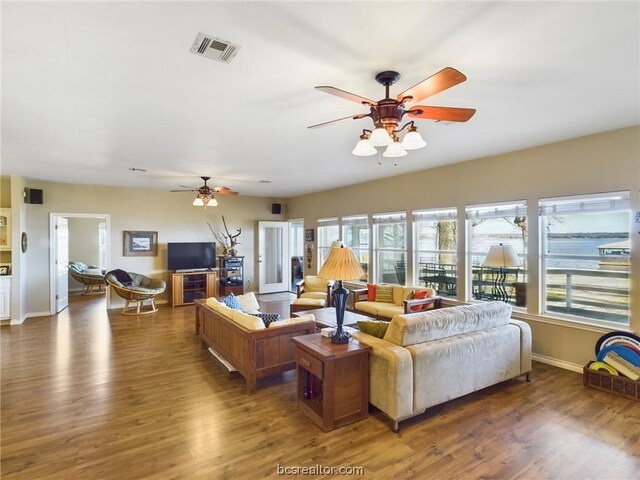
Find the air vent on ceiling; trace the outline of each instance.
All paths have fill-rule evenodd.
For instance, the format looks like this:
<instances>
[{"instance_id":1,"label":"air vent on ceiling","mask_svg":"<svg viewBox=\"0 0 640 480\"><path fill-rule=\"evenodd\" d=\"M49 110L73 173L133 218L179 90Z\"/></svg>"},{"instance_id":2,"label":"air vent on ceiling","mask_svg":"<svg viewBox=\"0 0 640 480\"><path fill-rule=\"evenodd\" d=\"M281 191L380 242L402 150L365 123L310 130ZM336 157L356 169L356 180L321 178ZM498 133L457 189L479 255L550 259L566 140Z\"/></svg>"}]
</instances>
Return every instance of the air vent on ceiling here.
<instances>
[{"instance_id":1,"label":"air vent on ceiling","mask_svg":"<svg viewBox=\"0 0 640 480\"><path fill-rule=\"evenodd\" d=\"M229 63L235 56L241 47L230 42L208 35L199 32L191 47L190 52L195 54L226 63Z\"/></svg>"}]
</instances>

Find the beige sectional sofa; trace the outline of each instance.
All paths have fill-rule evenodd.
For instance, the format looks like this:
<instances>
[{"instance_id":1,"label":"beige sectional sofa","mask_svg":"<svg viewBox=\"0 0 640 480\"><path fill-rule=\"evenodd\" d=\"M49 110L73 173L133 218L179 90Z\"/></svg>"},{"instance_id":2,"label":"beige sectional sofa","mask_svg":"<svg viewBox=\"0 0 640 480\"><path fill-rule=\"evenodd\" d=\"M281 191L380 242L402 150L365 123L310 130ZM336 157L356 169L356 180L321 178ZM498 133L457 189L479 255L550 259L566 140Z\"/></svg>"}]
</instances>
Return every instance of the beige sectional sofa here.
<instances>
[{"instance_id":1,"label":"beige sectional sofa","mask_svg":"<svg viewBox=\"0 0 640 480\"><path fill-rule=\"evenodd\" d=\"M488 302L396 316L391 321L383 339L357 331L352 336L373 348L370 357L370 403L381 410L393 420L393 430L398 431L399 421L421 414L430 407L484 388L500 382L526 374L528 381L531 368L531 332L528 324L510 318L511 306L502 302Z\"/></svg>"},{"instance_id":2,"label":"beige sectional sofa","mask_svg":"<svg viewBox=\"0 0 640 480\"><path fill-rule=\"evenodd\" d=\"M206 300L196 300L196 328L203 344L211 347L214 353L238 371L246 380L246 390L248 394L256 393L257 379L296 368L295 347L291 339L296 336L314 333L316 328L314 316L310 314L295 318L286 319L270 322L268 329L261 318L229 308L212 297ZM252 308L244 303L243 308ZM259 305L254 297L255 306Z\"/></svg>"},{"instance_id":3,"label":"beige sectional sofa","mask_svg":"<svg viewBox=\"0 0 640 480\"><path fill-rule=\"evenodd\" d=\"M433 308L440 308L441 304L441 298L436 296L433 289L426 287L411 286L389 285L385 285L392 288L392 302L372 301L367 301L367 288L352 290L353 298L353 307L356 312L380 319L390 319L397 315L408 313L412 313L412 308L419 308L424 305L433 305ZM428 298L422 299L413 299L409 298L412 292L415 293L421 291L428 291Z\"/></svg>"}]
</instances>

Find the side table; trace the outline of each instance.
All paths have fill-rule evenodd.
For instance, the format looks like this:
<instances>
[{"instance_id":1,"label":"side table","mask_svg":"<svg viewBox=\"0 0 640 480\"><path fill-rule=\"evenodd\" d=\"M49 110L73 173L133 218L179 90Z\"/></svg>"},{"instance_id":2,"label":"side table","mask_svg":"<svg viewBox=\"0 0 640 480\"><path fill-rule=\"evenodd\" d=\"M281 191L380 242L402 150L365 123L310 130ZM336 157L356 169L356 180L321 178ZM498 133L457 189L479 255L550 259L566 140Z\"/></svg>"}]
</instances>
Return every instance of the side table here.
<instances>
[{"instance_id":1,"label":"side table","mask_svg":"<svg viewBox=\"0 0 640 480\"><path fill-rule=\"evenodd\" d=\"M317 333L308 335L298 336L291 339L296 344L296 357L298 377L298 407L315 423L326 432L347 424L366 418L368 414L369 372L369 355L371 348L352 338L348 344L333 344L329 338Z\"/></svg>"}]
</instances>

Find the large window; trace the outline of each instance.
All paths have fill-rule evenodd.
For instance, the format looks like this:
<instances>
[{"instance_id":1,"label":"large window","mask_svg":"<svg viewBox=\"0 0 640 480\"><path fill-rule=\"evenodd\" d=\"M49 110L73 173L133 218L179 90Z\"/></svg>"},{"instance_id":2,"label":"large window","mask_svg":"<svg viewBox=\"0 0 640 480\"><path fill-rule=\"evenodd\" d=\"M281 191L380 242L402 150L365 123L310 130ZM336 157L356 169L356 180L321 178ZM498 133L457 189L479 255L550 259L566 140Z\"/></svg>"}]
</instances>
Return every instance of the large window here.
<instances>
[{"instance_id":1,"label":"large window","mask_svg":"<svg viewBox=\"0 0 640 480\"><path fill-rule=\"evenodd\" d=\"M478 300L502 300L519 307L526 307L526 290L527 272L526 261L527 227L526 202L514 202L497 204L468 206L466 210L468 233L468 260L471 289L469 297Z\"/></svg>"},{"instance_id":2,"label":"large window","mask_svg":"<svg viewBox=\"0 0 640 480\"><path fill-rule=\"evenodd\" d=\"M417 277L414 283L429 286L435 289L438 295L456 297L457 265L456 243L457 239L456 228L456 209L441 209L439 210L428 210L414 211L412 215L413 221L414 243L414 271Z\"/></svg>"},{"instance_id":3,"label":"large window","mask_svg":"<svg viewBox=\"0 0 640 480\"><path fill-rule=\"evenodd\" d=\"M338 217L333 217L331 218L326 218L318 219L318 233L317 237L318 247L318 270L321 268L328 255L332 242L339 240L339 234Z\"/></svg>"},{"instance_id":4,"label":"large window","mask_svg":"<svg viewBox=\"0 0 640 480\"><path fill-rule=\"evenodd\" d=\"M399 213L383 214L373 214L375 268L374 281L377 283L384 282L404 285L406 282L406 214L403 212Z\"/></svg>"},{"instance_id":5,"label":"large window","mask_svg":"<svg viewBox=\"0 0 640 480\"><path fill-rule=\"evenodd\" d=\"M543 313L564 314L585 319L629 325L629 293L630 217L629 192L544 199L540 199L541 233L542 238L541 253L542 262L541 273L543 288Z\"/></svg>"},{"instance_id":6,"label":"large window","mask_svg":"<svg viewBox=\"0 0 640 480\"><path fill-rule=\"evenodd\" d=\"M370 262L369 261L369 227L367 215L355 215L342 218L342 224L343 234L342 238L345 246L351 248L360 262L365 274L360 280L367 281Z\"/></svg>"}]
</instances>

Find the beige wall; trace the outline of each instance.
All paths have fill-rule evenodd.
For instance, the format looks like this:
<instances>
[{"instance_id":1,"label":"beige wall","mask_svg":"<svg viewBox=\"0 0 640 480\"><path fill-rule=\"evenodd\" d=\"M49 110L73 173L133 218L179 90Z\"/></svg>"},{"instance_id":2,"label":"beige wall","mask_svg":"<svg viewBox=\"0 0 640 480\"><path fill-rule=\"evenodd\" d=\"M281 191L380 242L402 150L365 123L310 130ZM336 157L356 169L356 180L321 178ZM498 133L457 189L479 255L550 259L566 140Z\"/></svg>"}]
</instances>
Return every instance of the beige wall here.
<instances>
[{"instance_id":1,"label":"beige wall","mask_svg":"<svg viewBox=\"0 0 640 480\"><path fill-rule=\"evenodd\" d=\"M256 285L254 267L254 234L258 220L281 220L283 216L271 214L271 203L283 201L279 199L239 196L218 198L219 206L215 208L192 207L193 194L187 193L172 193L161 190L124 188L65 184L28 180L28 187L44 189L44 205L26 205L26 227L31 240L25 268L30 280L23 292L27 314L46 314L49 310L50 297L49 260L49 213L86 213L110 215L110 251L107 267L142 273L157 278L167 279L166 242L213 241L207 222L211 223L215 228L222 228L221 214L224 214L229 229L243 228L240 240L239 253L245 256L246 287L252 289ZM123 257L123 234L125 230L158 232L158 255L154 257Z\"/></svg>"},{"instance_id":2,"label":"beige wall","mask_svg":"<svg viewBox=\"0 0 640 480\"><path fill-rule=\"evenodd\" d=\"M458 225L464 225L464 209L466 205L516 200L527 200L529 218L537 218L537 206L539 198L600 192L630 190L633 212L640 211L640 127L636 126L487 158L396 176L337 189L291 198L288 207L288 218L304 219L306 228L317 228L316 219L324 217L404 211L409 215L412 210L443 207L458 207ZM532 327L534 335L534 350L536 354L575 366L584 364L593 357L594 343L604 330L590 327L586 329L551 324L539 316L538 265L538 223L531 220L529 224L528 247L529 283L527 287L528 308L524 316ZM640 224L634 224L632 231L632 330L640 331ZM458 263L462 272L465 258L465 228L458 228ZM371 158L369 168L384 169L393 175L393 167L387 164L380 166ZM413 157L422 156L427 166L429 153L428 148L408 154ZM466 299L464 279L459 278L459 301ZM412 251L412 232L408 229L408 250ZM408 278L412 278L412 271L407 271Z\"/></svg>"}]
</instances>

